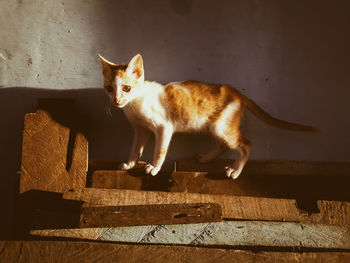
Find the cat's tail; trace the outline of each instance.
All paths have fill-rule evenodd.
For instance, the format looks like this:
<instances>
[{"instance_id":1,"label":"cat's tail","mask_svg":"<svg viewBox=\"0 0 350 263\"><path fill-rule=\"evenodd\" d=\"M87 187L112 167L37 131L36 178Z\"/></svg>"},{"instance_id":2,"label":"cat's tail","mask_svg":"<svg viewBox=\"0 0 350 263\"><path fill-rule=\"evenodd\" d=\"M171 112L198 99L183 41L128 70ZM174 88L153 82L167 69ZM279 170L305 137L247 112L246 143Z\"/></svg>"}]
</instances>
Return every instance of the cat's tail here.
<instances>
[{"instance_id":1,"label":"cat's tail","mask_svg":"<svg viewBox=\"0 0 350 263\"><path fill-rule=\"evenodd\" d=\"M243 95L245 105L248 109L250 111L258 118L260 119L269 125L275 127L283 129L295 131L312 132L320 132L317 128L300 124L293 123L277 119L273 117L258 106L254 101Z\"/></svg>"}]
</instances>

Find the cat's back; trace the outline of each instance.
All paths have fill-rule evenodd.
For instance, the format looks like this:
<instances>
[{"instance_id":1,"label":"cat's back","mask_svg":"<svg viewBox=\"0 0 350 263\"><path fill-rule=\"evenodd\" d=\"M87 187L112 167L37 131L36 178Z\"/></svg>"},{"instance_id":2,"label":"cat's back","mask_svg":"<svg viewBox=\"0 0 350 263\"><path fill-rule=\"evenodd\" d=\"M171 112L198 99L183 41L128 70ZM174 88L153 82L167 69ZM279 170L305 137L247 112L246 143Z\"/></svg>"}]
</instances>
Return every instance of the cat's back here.
<instances>
[{"instance_id":1,"label":"cat's back","mask_svg":"<svg viewBox=\"0 0 350 263\"><path fill-rule=\"evenodd\" d=\"M232 88L226 85L214 84L210 84L192 80L187 80L189 81L173 82L165 85L165 95L171 119L178 124L180 130L186 130L187 128L196 130L202 128L206 125L208 121L215 121L220 115L223 110L230 104L234 102L240 104L241 101L239 92Z\"/></svg>"}]
</instances>

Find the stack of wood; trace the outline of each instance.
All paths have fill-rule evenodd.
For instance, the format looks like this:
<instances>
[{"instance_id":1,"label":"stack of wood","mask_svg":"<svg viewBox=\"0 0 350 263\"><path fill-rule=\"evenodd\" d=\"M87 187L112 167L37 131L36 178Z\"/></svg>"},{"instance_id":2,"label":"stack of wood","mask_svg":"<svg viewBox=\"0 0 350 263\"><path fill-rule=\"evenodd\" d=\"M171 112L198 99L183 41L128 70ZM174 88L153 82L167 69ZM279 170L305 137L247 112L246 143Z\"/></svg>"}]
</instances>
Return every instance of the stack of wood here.
<instances>
[{"instance_id":1,"label":"stack of wood","mask_svg":"<svg viewBox=\"0 0 350 263\"><path fill-rule=\"evenodd\" d=\"M155 177L145 176L142 162L132 171L117 171L118 162L88 160L88 143L77 123L72 102L59 100L41 100L36 114L26 114L23 136L22 162L18 222L22 233L26 231L30 236L112 242L126 243L156 244L150 248L143 246L136 249L154 249L162 253L167 249L173 253L183 253L182 258L195 259L190 251L202 250L201 254L212 253L221 255L223 247L228 254L237 251L226 259L239 262L243 259L262 263L268 254L272 262L278 262L282 259L289 259L293 262L306 262L310 259L338 261L342 259L350 261L350 202L350 192L348 188L350 180L350 164L283 161L250 161L238 180L225 179L222 171L228 160L219 160L210 164L199 164L192 160L178 160L174 165L174 171L163 172ZM165 247L159 245L189 245L197 247ZM90 246L105 246L110 249L106 244L91 243ZM77 244L72 241L54 241L59 242L69 242L73 247ZM198 254L196 260L207 261ZM231 248L245 250L240 252ZM257 253L252 251L267 250ZM300 254L291 251L305 252Z\"/></svg>"}]
</instances>

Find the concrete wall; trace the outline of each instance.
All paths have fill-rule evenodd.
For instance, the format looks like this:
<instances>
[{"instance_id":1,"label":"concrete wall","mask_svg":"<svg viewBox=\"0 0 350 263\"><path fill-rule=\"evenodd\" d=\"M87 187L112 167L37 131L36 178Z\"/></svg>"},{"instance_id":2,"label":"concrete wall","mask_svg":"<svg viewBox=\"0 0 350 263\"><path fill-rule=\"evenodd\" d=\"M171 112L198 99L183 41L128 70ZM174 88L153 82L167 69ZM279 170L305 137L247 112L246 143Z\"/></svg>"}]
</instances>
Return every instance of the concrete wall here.
<instances>
[{"instance_id":1,"label":"concrete wall","mask_svg":"<svg viewBox=\"0 0 350 263\"><path fill-rule=\"evenodd\" d=\"M284 131L269 127L247 113L243 130L253 143L252 159L284 159L330 161L350 161L349 147L350 143L349 99L350 91L350 2L346 0L324 0L296 1L221 0L217 1L197 0L120 1L90 0L59 1L49 0L22 0L12 1L0 0L0 118L1 122L0 155L2 166L0 190L1 194L0 203L7 215L0 233L8 233L13 209L13 197L17 187L20 158L21 133L24 113L35 111L37 97L67 97L76 99L82 114L89 119L90 157L96 159L126 159L132 138L131 129L120 111L113 111L113 117L108 116L105 109L107 100L102 88L102 77L96 52L117 63L127 63L132 56L139 52L144 56L146 79L162 82L191 79L230 84L253 99L263 108L276 117L290 121L313 125L323 132L317 135ZM192 156L196 153L206 151L212 144L210 138L203 136L175 135L170 149L169 159ZM145 154L146 161L152 157L152 141Z\"/></svg>"}]
</instances>

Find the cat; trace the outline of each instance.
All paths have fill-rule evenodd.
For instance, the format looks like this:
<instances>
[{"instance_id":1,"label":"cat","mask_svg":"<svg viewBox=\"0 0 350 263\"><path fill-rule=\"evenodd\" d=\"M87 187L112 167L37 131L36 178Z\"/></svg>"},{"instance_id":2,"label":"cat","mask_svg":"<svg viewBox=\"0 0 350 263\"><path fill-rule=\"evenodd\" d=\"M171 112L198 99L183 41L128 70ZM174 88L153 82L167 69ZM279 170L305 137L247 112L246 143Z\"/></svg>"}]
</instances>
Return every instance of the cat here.
<instances>
[{"instance_id":1,"label":"cat","mask_svg":"<svg viewBox=\"0 0 350 263\"><path fill-rule=\"evenodd\" d=\"M110 99L111 103L122 110L134 128L134 137L130 155L128 162L122 163L119 169L126 170L133 168L137 163L142 154L148 138L152 131L155 135L155 146L153 162L145 165L145 172L153 176L159 172L164 162L173 133L178 132L206 132L212 134L217 140L217 145L215 149L205 154L197 154L197 160L202 163L210 162L230 149L237 150L238 156L232 165L226 167L226 176L233 179L238 178L249 157L252 147L251 142L243 136L240 130L240 123L245 107L257 117L272 126L288 130L312 132L318 132L316 128L275 119L263 110L253 101L245 96L235 89L227 85L209 84L191 80L179 82L173 82L163 85L156 82L145 81L144 74L143 60L140 54L136 54L127 65L113 63L98 55L102 66L102 71L104 78L104 89Z\"/></svg>"}]
</instances>

